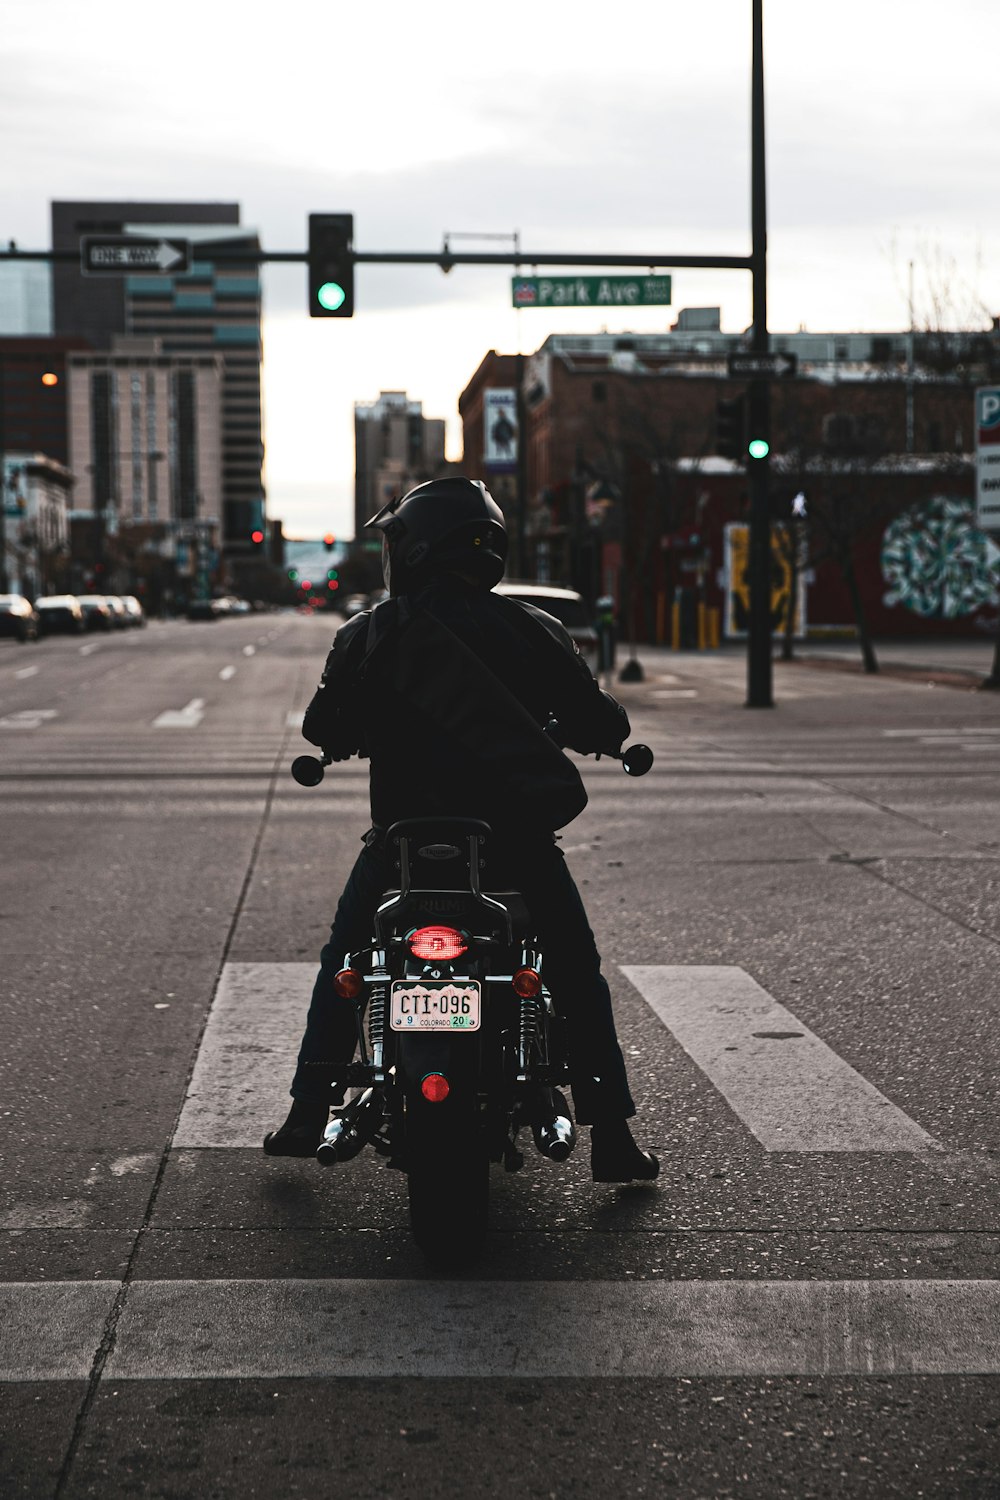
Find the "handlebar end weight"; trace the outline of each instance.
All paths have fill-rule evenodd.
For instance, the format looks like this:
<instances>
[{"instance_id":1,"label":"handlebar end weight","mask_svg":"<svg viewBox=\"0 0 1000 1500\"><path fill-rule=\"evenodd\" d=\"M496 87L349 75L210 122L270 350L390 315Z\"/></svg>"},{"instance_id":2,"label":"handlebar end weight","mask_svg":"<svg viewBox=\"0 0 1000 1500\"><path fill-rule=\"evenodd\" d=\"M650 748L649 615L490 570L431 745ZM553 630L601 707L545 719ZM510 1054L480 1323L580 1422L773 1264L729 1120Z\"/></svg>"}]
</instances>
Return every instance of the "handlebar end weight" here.
<instances>
[{"instance_id":1,"label":"handlebar end weight","mask_svg":"<svg viewBox=\"0 0 1000 1500\"><path fill-rule=\"evenodd\" d=\"M325 769L323 763L315 757L307 755L303 755L296 758L291 764L291 773L294 780L299 784L305 787L315 787L324 779Z\"/></svg>"},{"instance_id":2,"label":"handlebar end weight","mask_svg":"<svg viewBox=\"0 0 1000 1500\"><path fill-rule=\"evenodd\" d=\"M653 753L649 747L641 743L637 743L627 748L622 757L623 769L631 776L643 776L651 769L654 759Z\"/></svg>"}]
</instances>

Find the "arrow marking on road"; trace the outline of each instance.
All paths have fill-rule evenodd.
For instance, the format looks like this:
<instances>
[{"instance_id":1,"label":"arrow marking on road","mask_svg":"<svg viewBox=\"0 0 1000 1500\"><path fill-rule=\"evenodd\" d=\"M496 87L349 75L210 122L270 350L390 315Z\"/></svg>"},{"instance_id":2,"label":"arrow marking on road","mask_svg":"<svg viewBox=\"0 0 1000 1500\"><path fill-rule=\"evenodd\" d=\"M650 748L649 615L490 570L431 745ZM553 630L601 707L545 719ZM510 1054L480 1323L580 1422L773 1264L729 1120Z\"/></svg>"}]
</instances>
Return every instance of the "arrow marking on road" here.
<instances>
[{"instance_id":1,"label":"arrow marking on road","mask_svg":"<svg viewBox=\"0 0 1000 1500\"><path fill-rule=\"evenodd\" d=\"M204 699L193 699L185 707L179 710L169 710L162 713L153 721L153 727L186 728L198 727L204 715Z\"/></svg>"},{"instance_id":2,"label":"arrow marking on road","mask_svg":"<svg viewBox=\"0 0 1000 1500\"><path fill-rule=\"evenodd\" d=\"M40 668L37 666L29 666L16 670L15 675L16 679L26 679L38 674Z\"/></svg>"}]
</instances>

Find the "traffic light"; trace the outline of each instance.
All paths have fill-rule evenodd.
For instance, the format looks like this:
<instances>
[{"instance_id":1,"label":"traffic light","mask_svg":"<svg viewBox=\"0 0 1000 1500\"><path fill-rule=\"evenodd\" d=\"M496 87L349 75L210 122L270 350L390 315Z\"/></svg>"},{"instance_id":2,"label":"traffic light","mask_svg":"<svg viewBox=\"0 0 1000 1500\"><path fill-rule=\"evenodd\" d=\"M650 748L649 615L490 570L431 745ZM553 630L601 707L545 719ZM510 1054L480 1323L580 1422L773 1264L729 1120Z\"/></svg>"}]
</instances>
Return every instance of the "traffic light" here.
<instances>
[{"instance_id":1,"label":"traffic light","mask_svg":"<svg viewBox=\"0 0 1000 1500\"><path fill-rule=\"evenodd\" d=\"M253 530L250 535L250 540L255 548L259 548L263 545L264 539L264 531L258 527Z\"/></svg>"},{"instance_id":2,"label":"traffic light","mask_svg":"<svg viewBox=\"0 0 1000 1500\"><path fill-rule=\"evenodd\" d=\"M325 550L332 551L335 545L335 535L327 533L323 538L323 542Z\"/></svg>"},{"instance_id":3,"label":"traffic light","mask_svg":"<svg viewBox=\"0 0 1000 1500\"><path fill-rule=\"evenodd\" d=\"M353 214L310 214L308 222L308 279L309 313L311 317L352 317L354 309Z\"/></svg>"},{"instance_id":4,"label":"traffic light","mask_svg":"<svg viewBox=\"0 0 1000 1500\"><path fill-rule=\"evenodd\" d=\"M718 399L716 409L715 450L718 455L737 462L744 462L747 452L747 404L745 395L729 399Z\"/></svg>"},{"instance_id":5,"label":"traffic light","mask_svg":"<svg viewBox=\"0 0 1000 1500\"><path fill-rule=\"evenodd\" d=\"M298 577L298 570L295 568L290 568L287 572L288 579L293 582L297 581Z\"/></svg>"},{"instance_id":6,"label":"traffic light","mask_svg":"<svg viewBox=\"0 0 1000 1500\"><path fill-rule=\"evenodd\" d=\"M767 457L770 450L770 446L766 439L759 437L750 438L747 448L749 455L752 459L759 460Z\"/></svg>"}]
</instances>

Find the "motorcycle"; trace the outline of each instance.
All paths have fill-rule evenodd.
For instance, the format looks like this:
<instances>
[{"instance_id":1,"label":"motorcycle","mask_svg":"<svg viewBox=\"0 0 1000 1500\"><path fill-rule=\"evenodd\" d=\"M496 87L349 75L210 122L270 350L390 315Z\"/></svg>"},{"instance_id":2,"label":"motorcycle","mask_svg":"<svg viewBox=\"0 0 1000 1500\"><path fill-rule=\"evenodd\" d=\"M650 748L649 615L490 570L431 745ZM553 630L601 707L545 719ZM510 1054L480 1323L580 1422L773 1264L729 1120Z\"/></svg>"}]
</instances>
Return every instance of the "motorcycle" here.
<instances>
[{"instance_id":1,"label":"motorcycle","mask_svg":"<svg viewBox=\"0 0 1000 1500\"><path fill-rule=\"evenodd\" d=\"M398 886L385 892L376 912L371 944L346 956L332 983L337 997L355 1006L358 1059L334 1071L334 1086L359 1091L333 1112L316 1157L329 1167L355 1158L368 1144L406 1174L411 1230L430 1265L449 1270L472 1262L480 1252L488 1227L490 1163L516 1172L525 1162L517 1138L528 1127L539 1152L552 1162L565 1162L576 1145L576 1132L562 1089L570 1081L563 1025L545 982L543 951L524 900L517 891L489 889L491 828L475 818L416 818L396 822L385 835L399 875ZM331 757L298 756L290 769L299 785L319 785ZM644 775L654 757L646 745L636 744L616 755L628 775Z\"/></svg>"}]
</instances>

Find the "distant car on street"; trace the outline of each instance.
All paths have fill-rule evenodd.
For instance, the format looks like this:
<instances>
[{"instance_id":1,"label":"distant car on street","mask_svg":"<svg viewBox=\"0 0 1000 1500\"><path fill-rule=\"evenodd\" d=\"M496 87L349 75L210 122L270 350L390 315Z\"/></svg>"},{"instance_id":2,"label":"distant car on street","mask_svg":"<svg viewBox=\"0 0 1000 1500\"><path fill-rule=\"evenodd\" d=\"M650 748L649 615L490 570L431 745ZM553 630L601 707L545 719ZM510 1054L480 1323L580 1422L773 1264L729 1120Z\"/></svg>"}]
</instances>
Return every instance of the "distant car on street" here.
<instances>
[{"instance_id":1,"label":"distant car on street","mask_svg":"<svg viewBox=\"0 0 1000 1500\"><path fill-rule=\"evenodd\" d=\"M111 621L113 628L122 629L128 628L131 623L123 601L120 596L106 595L105 598L111 614Z\"/></svg>"},{"instance_id":2,"label":"distant car on street","mask_svg":"<svg viewBox=\"0 0 1000 1500\"><path fill-rule=\"evenodd\" d=\"M134 596L121 596L124 605L129 618L129 624L135 628L140 628L146 626L146 616L141 602Z\"/></svg>"},{"instance_id":3,"label":"distant car on street","mask_svg":"<svg viewBox=\"0 0 1000 1500\"><path fill-rule=\"evenodd\" d=\"M85 627L90 630L98 629L107 630L111 628L114 622L111 607L104 595L90 594L84 594L77 597L83 612Z\"/></svg>"},{"instance_id":4,"label":"distant car on street","mask_svg":"<svg viewBox=\"0 0 1000 1500\"><path fill-rule=\"evenodd\" d=\"M32 605L25 596L18 594L0 594L0 635L11 635L20 642L37 640L39 628L39 619Z\"/></svg>"},{"instance_id":5,"label":"distant car on street","mask_svg":"<svg viewBox=\"0 0 1000 1500\"><path fill-rule=\"evenodd\" d=\"M500 595L514 598L538 608L555 617L565 628L592 671L596 672L598 659L598 638L594 622L583 598L578 592L554 585L505 579L495 586L494 592Z\"/></svg>"},{"instance_id":6,"label":"distant car on street","mask_svg":"<svg viewBox=\"0 0 1000 1500\"><path fill-rule=\"evenodd\" d=\"M85 627L84 612L78 599L75 595L64 594L39 597L35 602L35 607L43 633L53 633L60 631L71 633L81 633Z\"/></svg>"},{"instance_id":7,"label":"distant car on street","mask_svg":"<svg viewBox=\"0 0 1000 1500\"><path fill-rule=\"evenodd\" d=\"M213 598L192 599L187 605L186 616L189 621L200 621L217 620L222 612L219 607L220 601Z\"/></svg>"},{"instance_id":8,"label":"distant car on street","mask_svg":"<svg viewBox=\"0 0 1000 1500\"><path fill-rule=\"evenodd\" d=\"M350 618L368 608L369 606L368 595L357 593L348 596L345 601L343 607L345 615Z\"/></svg>"}]
</instances>

